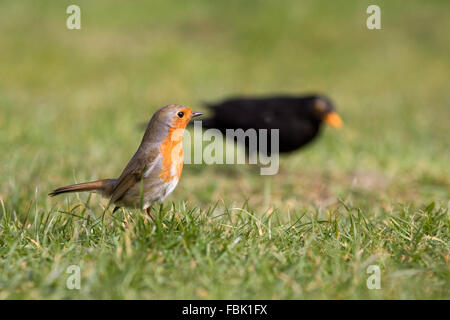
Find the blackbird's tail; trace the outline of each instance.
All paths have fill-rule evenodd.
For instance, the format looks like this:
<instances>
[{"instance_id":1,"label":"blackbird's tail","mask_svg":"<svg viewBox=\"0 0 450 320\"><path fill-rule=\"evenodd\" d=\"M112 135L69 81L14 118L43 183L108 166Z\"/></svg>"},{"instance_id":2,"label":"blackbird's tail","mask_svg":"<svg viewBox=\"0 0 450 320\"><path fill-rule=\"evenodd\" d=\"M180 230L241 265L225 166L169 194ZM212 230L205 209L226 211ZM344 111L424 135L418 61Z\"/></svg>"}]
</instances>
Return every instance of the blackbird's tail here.
<instances>
[{"instance_id":1,"label":"blackbird's tail","mask_svg":"<svg viewBox=\"0 0 450 320\"><path fill-rule=\"evenodd\" d=\"M218 123L217 122L216 116L213 111L211 116L211 114L210 112L210 117L206 119L197 120L189 122L188 126L194 126L194 122L200 121L202 123L202 127L207 129L210 128L217 128ZM216 106L217 105L206 103L207 102L202 102L202 105L208 108L209 110L214 111L214 109Z\"/></svg>"},{"instance_id":2,"label":"blackbird's tail","mask_svg":"<svg viewBox=\"0 0 450 320\"><path fill-rule=\"evenodd\" d=\"M217 122L215 118L213 117L214 118L209 118L200 120L202 123L202 127L206 129L214 128L218 128ZM190 123L193 125L193 122Z\"/></svg>"},{"instance_id":3,"label":"blackbird's tail","mask_svg":"<svg viewBox=\"0 0 450 320\"><path fill-rule=\"evenodd\" d=\"M97 192L101 193L105 195L110 195L114 186L116 179L105 179L96 181L77 184L61 187L54 190L48 196L54 196L65 193L80 192Z\"/></svg>"}]
</instances>

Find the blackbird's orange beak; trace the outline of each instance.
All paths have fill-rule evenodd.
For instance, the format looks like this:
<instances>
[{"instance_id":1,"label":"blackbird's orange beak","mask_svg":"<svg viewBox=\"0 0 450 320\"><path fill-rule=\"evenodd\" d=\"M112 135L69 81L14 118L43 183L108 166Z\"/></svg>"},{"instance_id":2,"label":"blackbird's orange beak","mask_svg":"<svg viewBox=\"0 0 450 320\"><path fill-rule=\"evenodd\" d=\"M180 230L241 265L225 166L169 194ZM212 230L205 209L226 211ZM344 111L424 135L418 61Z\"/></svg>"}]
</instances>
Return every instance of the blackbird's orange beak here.
<instances>
[{"instance_id":1,"label":"blackbird's orange beak","mask_svg":"<svg viewBox=\"0 0 450 320\"><path fill-rule=\"evenodd\" d=\"M335 128L339 128L342 126L343 122L342 120L336 112L331 112L326 114L323 120L330 125Z\"/></svg>"},{"instance_id":2,"label":"blackbird's orange beak","mask_svg":"<svg viewBox=\"0 0 450 320\"><path fill-rule=\"evenodd\" d=\"M197 117L202 115L204 113L198 112L194 112L191 116L191 118Z\"/></svg>"}]
</instances>

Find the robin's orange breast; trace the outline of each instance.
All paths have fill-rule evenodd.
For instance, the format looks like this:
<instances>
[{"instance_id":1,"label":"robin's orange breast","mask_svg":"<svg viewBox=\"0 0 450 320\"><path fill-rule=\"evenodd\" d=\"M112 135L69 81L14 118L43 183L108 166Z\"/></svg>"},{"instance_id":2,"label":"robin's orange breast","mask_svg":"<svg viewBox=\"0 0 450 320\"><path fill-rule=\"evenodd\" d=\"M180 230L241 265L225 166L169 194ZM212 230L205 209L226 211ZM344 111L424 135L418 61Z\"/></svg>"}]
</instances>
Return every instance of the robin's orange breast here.
<instances>
[{"instance_id":1,"label":"robin's orange breast","mask_svg":"<svg viewBox=\"0 0 450 320\"><path fill-rule=\"evenodd\" d=\"M160 150L162 157L162 165L161 170L159 176L164 182L170 182L175 179L178 181L181 175L184 161L183 155L183 151L182 138L183 130L178 128L170 128L169 133L166 139L161 143Z\"/></svg>"}]
</instances>

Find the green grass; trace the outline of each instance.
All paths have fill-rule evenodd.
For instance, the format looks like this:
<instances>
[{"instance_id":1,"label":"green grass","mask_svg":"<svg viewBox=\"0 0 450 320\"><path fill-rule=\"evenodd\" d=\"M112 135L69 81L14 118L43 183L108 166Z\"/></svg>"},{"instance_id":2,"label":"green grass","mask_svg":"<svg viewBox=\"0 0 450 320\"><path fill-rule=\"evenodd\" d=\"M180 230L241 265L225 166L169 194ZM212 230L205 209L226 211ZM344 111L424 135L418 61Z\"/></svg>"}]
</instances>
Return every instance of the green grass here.
<instances>
[{"instance_id":1,"label":"green grass","mask_svg":"<svg viewBox=\"0 0 450 320\"><path fill-rule=\"evenodd\" d=\"M449 224L448 211L430 205L424 209L400 207L369 220L360 209L347 207L341 211L330 212L329 217L321 220L319 210L283 217L283 213L275 211L262 216L246 207L229 208L218 214L215 206L205 211L187 207L183 204L164 209L154 223L138 212L120 214L104 222L95 215L89 202L67 211L35 212L34 218L20 222L13 216L5 214L2 221L3 265L0 281L9 287L2 290L2 296L12 298L145 298L149 299L174 298L273 298L277 299L330 298L440 298L448 296L448 243ZM382 290L367 290L367 266L377 264L382 271ZM81 289L72 291L66 288L67 268L71 265L78 265L82 270Z\"/></svg>"},{"instance_id":2,"label":"green grass","mask_svg":"<svg viewBox=\"0 0 450 320\"><path fill-rule=\"evenodd\" d=\"M127 5L117 1L78 1L82 11L82 30L70 31L65 28L65 8L74 2L3 1L0 5L0 228L0 298L151 298L269 298L287 299L336 298L449 299L450 187L449 92L448 88L450 18L449 1L377 1L382 10L382 30L370 31L365 28L365 8L373 2L355 1L336 4L330 1L228 1L223 3L200 1L136 1ZM87 194L68 195L50 199L46 194L55 187L75 182L118 176L137 147L142 135L139 124L163 104L180 103L202 110L201 101L212 101L239 94L294 93L319 90L334 99L345 124L342 130L325 129L319 140L301 151L281 158L279 174L262 177L254 167L222 165L186 165L178 187L157 212L157 223L150 222L137 210L102 214L107 201ZM81 267L81 290L66 289L66 268L72 264ZM368 265L378 265L381 270L381 290L369 290L366 285Z\"/></svg>"}]
</instances>

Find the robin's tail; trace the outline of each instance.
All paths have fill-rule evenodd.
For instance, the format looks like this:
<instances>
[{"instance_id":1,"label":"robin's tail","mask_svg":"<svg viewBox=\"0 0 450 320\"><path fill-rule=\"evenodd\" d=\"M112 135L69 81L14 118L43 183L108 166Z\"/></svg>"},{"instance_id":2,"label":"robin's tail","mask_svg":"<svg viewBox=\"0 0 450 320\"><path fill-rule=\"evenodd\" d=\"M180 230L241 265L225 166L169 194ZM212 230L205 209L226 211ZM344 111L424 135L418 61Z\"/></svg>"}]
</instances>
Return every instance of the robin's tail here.
<instances>
[{"instance_id":1,"label":"robin's tail","mask_svg":"<svg viewBox=\"0 0 450 320\"><path fill-rule=\"evenodd\" d=\"M114 186L116 179L105 179L96 181L77 184L61 187L54 190L48 196L54 196L65 193L78 192L97 192L101 193L106 196L110 195Z\"/></svg>"}]
</instances>

